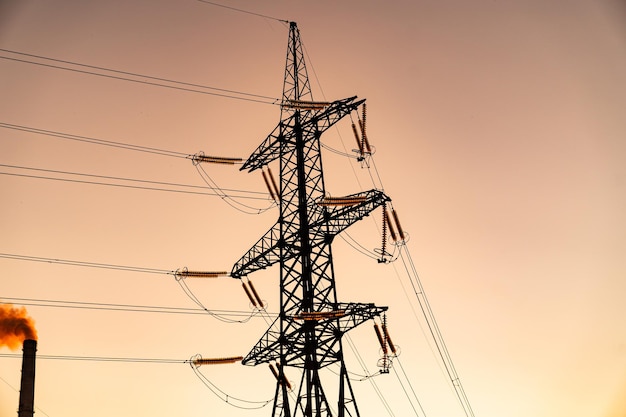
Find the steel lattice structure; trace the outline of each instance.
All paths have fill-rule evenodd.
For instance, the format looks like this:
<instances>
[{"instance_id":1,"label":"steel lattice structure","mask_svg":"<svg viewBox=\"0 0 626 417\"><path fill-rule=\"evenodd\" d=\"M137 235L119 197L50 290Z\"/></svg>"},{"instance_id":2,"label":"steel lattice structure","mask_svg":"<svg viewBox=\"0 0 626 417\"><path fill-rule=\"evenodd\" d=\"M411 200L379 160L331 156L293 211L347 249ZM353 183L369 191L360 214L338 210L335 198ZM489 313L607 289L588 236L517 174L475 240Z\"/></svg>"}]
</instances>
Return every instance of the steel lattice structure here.
<instances>
[{"instance_id":1,"label":"steel lattice structure","mask_svg":"<svg viewBox=\"0 0 626 417\"><path fill-rule=\"evenodd\" d=\"M280 263L280 315L243 360L244 364L276 363L279 368L272 416L292 417L333 416L360 416L344 362L342 347L342 336L351 329L383 313L388 308L362 303L341 303L337 301L331 245L335 236L390 199L380 190L372 190L347 196L355 203L342 206L320 204L325 196L325 192L320 145L320 135L365 101L353 97L328 103L313 102L298 29L295 23L291 21L281 111L281 120L274 130L249 157L241 169L251 171L259 169L276 160L280 163L279 218L275 225L233 266L231 277L240 278L260 269ZM293 388L297 396L290 404L288 384L284 375L285 366L300 368L302 375L298 385ZM318 370L335 362L340 365L339 379L324 385ZM338 391L336 403L330 401L324 389L325 386Z\"/></svg>"}]
</instances>

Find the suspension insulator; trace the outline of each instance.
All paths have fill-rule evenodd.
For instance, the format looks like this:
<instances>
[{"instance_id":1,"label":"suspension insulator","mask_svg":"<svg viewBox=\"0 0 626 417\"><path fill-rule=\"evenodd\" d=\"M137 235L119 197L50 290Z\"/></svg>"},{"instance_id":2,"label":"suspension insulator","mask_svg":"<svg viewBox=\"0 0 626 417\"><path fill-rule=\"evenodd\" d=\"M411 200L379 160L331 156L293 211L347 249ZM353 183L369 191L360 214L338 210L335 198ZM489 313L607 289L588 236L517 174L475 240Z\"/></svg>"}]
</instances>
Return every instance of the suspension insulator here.
<instances>
[{"instance_id":1,"label":"suspension insulator","mask_svg":"<svg viewBox=\"0 0 626 417\"><path fill-rule=\"evenodd\" d=\"M360 138L355 125L356 124L352 123L352 129L356 140L360 155L363 156L364 153L363 144Z\"/></svg>"},{"instance_id":2,"label":"suspension insulator","mask_svg":"<svg viewBox=\"0 0 626 417\"><path fill-rule=\"evenodd\" d=\"M320 202L319 200L318 205L323 206L346 206L360 204L366 201L366 196L348 196L346 197L324 197Z\"/></svg>"},{"instance_id":3,"label":"suspension insulator","mask_svg":"<svg viewBox=\"0 0 626 417\"><path fill-rule=\"evenodd\" d=\"M393 210L392 208L392 214L394 218L395 223L397 227L399 237L403 240L405 239L405 235L400 223L399 220L397 213L394 208Z\"/></svg>"},{"instance_id":4,"label":"suspension insulator","mask_svg":"<svg viewBox=\"0 0 626 417\"><path fill-rule=\"evenodd\" d=\"M273 187L275 195L276 195L277 199L280 199L280 192L274 177L271 170L268 165L268 172L269 178Z\"/></svg>"},{"instance_id":5,"label":"suspension insulator","mask_svg":"<svg viewBox=\"0 0 626 417\"><path fill-rule=\"evenodd\" d=\"M383 332L388 345L390 348L393 354L395 355L397 354L395 345L393 343L389 335L388 329L386 325L383 322L382 326Z\"/></svg>"},{"instance_id":6,"label":"suspension insulator","mask_svg":"<svg viewBox=\"0 0 626 417\"><path fill-rule=\"evenodd\" d=\"M290 392L292 389L292 384L291 386L290 382L284 374L283 372L283 382L287 387Z\"/></svg>"},{"instance_id":7,"label":"suspension insulator","mask_svg":"<svg viewBox=\"0 0 626 417\"><path fill-rule=\"evenodd\" d=\"M367 135L366 134L365 132L366 130L366 112L367 114L366 107L366 103L363 103L362 110L362 123L361 128L363 136Z\"/></svg>"},{"instance_id":8,"label":"suspension insulator","mask_svg":"<svg viewBox=\"0 0 626 417\"><path fill-rule=\"evenodd\" d=\"M205 365L224 364L228 364L243 360L243 356L233 356L235 357L213 358L201 358L195 359L191 362L196 366Z\"/></svg>"},{"instance_id":9,"label":"suspension insulator","mask_svg":"<svg viewBox=\"0 0 626 417\"><path fill-rule=\"evenodd\" d=\"M279 375L275 368L273 364L272 365L270 362L269 367L272 373L278 382L279 378Z\"/></svg>"},{"instance_id":10,"label":"suspension insulator","mask_svg":"<svg viewBox=\"0 0 626 417\"><path fill-rule=\"evenodd\" d=\"M383 204L383 210L382 229L382 233L381 254L381 261L384 261L385 254L386 252L387 230L387 225L386 208L386 204Z\"/></svg>"},{"instance_id":11,"label":"suspension insulator","mask_svg":"<svg viewBox=\"0 0 626 417\"><path fill-rule=\"evenodd\" d=\"M262 170L262 175L267 188L270 194L270 195L275 202L278 202L275 194L274 191L269 182L266 174L265 171Z\"/></svg>"},{"instance_id":12,"label":"suspension insulator","mask_svg":"<svg viewBox=\"0 0 626 417\"><path fill-rule=\"evenodd\" d=\"M371 146L368 139L367 135L365 131L364 122L360 120L359 119L360 128L361 126L362 138L362 146L364 150L365 151L369 154L371 154Z\"/></svg>"},{"instance_id":13,"label":"suspension insulator","mask_svg":"<svg viewBox=\"0 0 626 417\"><path fill-rule=\"evenodd\" d=\"M371 147L368 140L366 130L366 105L364 102L362 109L362 118L363 119L359 118L359 124L361 132L362 140L362 148L369 154L371 154Z\"/></svg>"},{"instance_id":14,"label":"suspension insulator","mask_svg":"<svg viewBox=\"0 0 626 417\"><path fill-rule=\"evenodd\" d=\"M192 161L195 165L199 163L209 163L224 164L233 165L236 163L241 163L243 158L232 158L211 156L205 155L202 151L192 156Z\"/></svg>"},{"instance_id":15,"label":"suspension insulator","mask_svg":"<svg viewBox=\"0 0 626 417\"><path fill-rule=\"evenodd\" d=\"M385 215L385 219L387 224L389 228L389 231L394 242L397 242L397 235L394 228L392 223L390 221L389 215L387 209L386 211L386 207L384 211Z\"/></svg>"},{"instance_id":16,"label":"suspension insulator","mask_svg":"<svg viewBox=\"0 0 626 417\"><path fill-rule=\"evenodd\" d=\"M364 147L368 154L371 154L372 152L371 146L368 139L367 135L363 135Z\"/></svg>"},{"instance_id":17,"label":"suspension insulator","mask_svg":"<svg viewBox=\"0 0 626 417\"><path fill-rule=\"evenodd\" d=\"M259 296L254 286L250 280L248 280L248 284L258 303L260 308L263 308L263 302Z\"/></svg>"},{"instance_id":18,"label":"suspension insulator","mask_svg":"<svg viewBox=\"0 0 626 417\"><path fill-rule=\"evenodd\" d=\"M242 286L247 296L254 307L258 307L258 305L256 301L252 295L245 282L243 280L242 282Z\"/></svg>"},{"instance_id":19,"label":"suspension insulator","mask_svg":"<svg viewBox=\"0 0 626 417\"><path fill-rule=\"evenodd\" d=\"M272 364L270 364L270 368L272 371L278 382L279 378L280 380L280 375L278 371L275 370L278 369L281 369L280 363L276 362L276 369L272 366ZM281 383L287 387L291 392L292 388L292 387L283 370Z\"/></svg>"},{"instance_id":20,"label":"suspension insulator","mask_svg":"<svg viewBox=\"0 0 626 417\"><path fill-rule=\"evenodd\" d=\"M309 101L299 100L285 100L281 105L282 108L304 110L321 110L330 105L330 102Z\"/></svg>"},{"instance_id":21,"label":"suspension insulator","mask_svg":"<svg viewBox=\"0 0 626 417\"><path fill-rule=\"evenodd\" d=\"M380 345L382 349L384 354L386 355L388 351L387 348L385 341L379 327L377 323L375 323L374 326L375 331Z\"/></svg>"},{"instance_id":22,"label":"suspension insulator","mask_svg":"<svg viewBox=\"0 0 626 417\"><path fill-rule=\"evenodd\" d=\"M222 276L226 276L229 274L225 271L190 271L185 268L181 270L177 270L174 275L177 279L184 278L216 278Z\"/></svg>"},{"instance_id":23,"label":"suspension insulator","mask_svg":"<svg viewBox=\"0 0 626 417\"><path fill-rule=\"evenodd\" d=\"M335 319L340 318L345 316L345 310L333 310L329 311L307 312L302 312L299 314L292 317L296 320L311 321L318 321L328 319Z\"/></svg>"}]
</instances>

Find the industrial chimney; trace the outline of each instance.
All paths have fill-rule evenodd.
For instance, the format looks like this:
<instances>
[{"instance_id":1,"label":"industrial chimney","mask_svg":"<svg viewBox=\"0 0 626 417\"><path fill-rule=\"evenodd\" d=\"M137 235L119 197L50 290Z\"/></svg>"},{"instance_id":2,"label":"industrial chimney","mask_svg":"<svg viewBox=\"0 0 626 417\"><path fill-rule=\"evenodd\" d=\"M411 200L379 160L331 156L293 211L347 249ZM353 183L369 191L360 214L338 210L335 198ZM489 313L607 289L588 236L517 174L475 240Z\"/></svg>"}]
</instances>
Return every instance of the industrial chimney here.
<instances>
[{"instance_id":1,"label":"industrial chimney","mask_svg":"<svg viewBox=\"0 0 626 417\"><path fill-rule=\"evenodd\" d=\"M34 399L35 377L35 365L37 341L32 339L26 339L23 343L23 356L22 367L21 384L19 400L18 417L34 417Z\"/></svg>"}]
</instances>

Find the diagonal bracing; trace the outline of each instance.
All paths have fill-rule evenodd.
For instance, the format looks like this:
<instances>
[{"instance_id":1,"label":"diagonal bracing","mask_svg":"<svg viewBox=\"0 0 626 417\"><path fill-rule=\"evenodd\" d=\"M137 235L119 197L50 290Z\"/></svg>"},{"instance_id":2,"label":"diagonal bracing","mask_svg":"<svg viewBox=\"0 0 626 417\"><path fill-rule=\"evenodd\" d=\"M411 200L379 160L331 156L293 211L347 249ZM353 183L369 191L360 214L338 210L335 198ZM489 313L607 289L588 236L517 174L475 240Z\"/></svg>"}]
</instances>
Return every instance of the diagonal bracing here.
<instances>
[{"instance_id":1,"label":"diagonal bracing","mask_svg":"<svg viewBox=\"0 0 626 417\"><path fill-rule=\"evenodd\" d=\"M353 328L383 313L388 308L362 303L342 303L337 301L331 245L335 236L377 208L390 200L382 191L372 190L347 196L344 201L350 204L331 205L326 198L319 139L323 133L365 101L352 97L328 103L313 101L297 25L291 21L280 121L278 125L244 163L241 169L251 172L278 160L280 167L280 186L278 192L280 211L278 221L234 264L231 277L240 278L278 263L280 267L280 315L243 360L244 364L254 365L275 362L278 367L273 416L332 416L335 408L338 417L359 415L343 358L342 336ZM295 391L298 395L294 401L289 400L289 384L284 375L285 366L302 369L302 376ZM339 381L323 381L319 373L320 368L336 363L340 365ZM331 383L339 392L333 395L336 401L329 401L329 396L323 388Z\"/></svg>"}]
</instances>

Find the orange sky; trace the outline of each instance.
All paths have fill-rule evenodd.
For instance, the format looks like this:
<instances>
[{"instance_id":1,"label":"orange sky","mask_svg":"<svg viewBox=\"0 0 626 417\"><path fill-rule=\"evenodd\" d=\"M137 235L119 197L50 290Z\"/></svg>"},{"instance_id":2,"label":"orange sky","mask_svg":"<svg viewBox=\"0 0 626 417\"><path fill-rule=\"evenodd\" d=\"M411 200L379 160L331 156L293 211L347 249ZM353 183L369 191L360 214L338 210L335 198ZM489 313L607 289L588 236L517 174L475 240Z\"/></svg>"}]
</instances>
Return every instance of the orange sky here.
<instances>
[{"instance_id":1,"label":"orange sky","mask_svg":"<svg viewBox=\"0 0 626 417\"><path fill-rule=\"evenodd\" d=\"M280 0L261 4L240 1L223 4L299 24L315 99L331 100L356 95L368 99L368 129L377 173L330 152L324 153L325 183L332 196L369 189L378 174L410 237L407 244L476 417L623 417L626 376L625 272L626 213L626 8L618 1L390 1L295 2ZM67 0L48 2L0 0L0 122L180 152L247 157L280 120L278 106L181 91L16 62L13 51L272 97L281 96L288 28L278 21L194 1L83 2ZM204 186L191 161L26 133L0 127L1 253L170 270L180 268L226 270L276 221L276 209L257 215L241 214L216 197L120 188L19 177L11 174L46 175L5 165ZM272 407L243 411L216 398L187 365L40 359L37 364L36 405L40 416L105 416L270 416ZM39 331L39 355L187 359L198 352L205 357L245 355L268 327L260 317L243 324L226 324L208 316L26 306ZM400 262L382 266L337 238L334 253L339 300L386 304L392 338L402 348L401 363L428 417L464 416L428 344ZM19 306L16 298L195 308L171 276L1 259L0 298ZM273 398L273 377L266 367L225 366L201 370L216 385L234 397L260 401ZM238 280L187 282L204 304L213 309L249 310ZM15 415L18 403L20 359L0 356L0 417ZM261 176L212 165L206 169L221 187L265 192ZM395 416L414 415L395 373L375 378ZM362 358L373 373L379 352L369 323L350 334ZM272 311L278 311L277 267L250 276ZM363 415L388 415L368 381L354 381L355 393ZM368 251L380 245L378 212L348 230ZM321 137L327 146L350 150L354 146L348 119ZM354 372L363 373L350 349L346 361ZM269 200L245 202L260 208Z\"/></svg>"}]
</instances>

